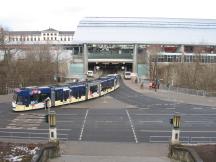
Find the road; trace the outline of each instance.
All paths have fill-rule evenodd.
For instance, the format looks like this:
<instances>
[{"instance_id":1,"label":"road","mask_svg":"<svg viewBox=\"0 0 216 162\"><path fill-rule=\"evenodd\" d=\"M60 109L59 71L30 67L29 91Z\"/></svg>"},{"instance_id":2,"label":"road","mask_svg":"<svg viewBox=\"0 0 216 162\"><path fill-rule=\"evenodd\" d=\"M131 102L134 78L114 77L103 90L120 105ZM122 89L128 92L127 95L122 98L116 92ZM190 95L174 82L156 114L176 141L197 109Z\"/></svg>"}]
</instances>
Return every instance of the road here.
<instances>
[{"instance_id":1,"label":"road","mask_svg":"<svg viewBox=\"0 0 216 162\"><path fill-rule=\"evenodd\" d=\"M182 117L180 140L185 143L207 143L212 142L216 143L216 107L202 106L169 101L164 101L146 96L130 89L122 83L120 88L107 96L81 103L75 104L54 108L57 114L57 122L58 136L60 140L87 141L116 142L125 142L140 143L144 142L157 143L165 143L169 142L171 134L171 125L169 124L169 120L173 115L175 113L180 113ZM16 113L11 111L10 103L0 103L0 138L24 138L28 140L37 139L48 139L48 125L44 120L44 115L48 112L45 110L37 110L33 111Z\"/></svg>"}]
</instances>

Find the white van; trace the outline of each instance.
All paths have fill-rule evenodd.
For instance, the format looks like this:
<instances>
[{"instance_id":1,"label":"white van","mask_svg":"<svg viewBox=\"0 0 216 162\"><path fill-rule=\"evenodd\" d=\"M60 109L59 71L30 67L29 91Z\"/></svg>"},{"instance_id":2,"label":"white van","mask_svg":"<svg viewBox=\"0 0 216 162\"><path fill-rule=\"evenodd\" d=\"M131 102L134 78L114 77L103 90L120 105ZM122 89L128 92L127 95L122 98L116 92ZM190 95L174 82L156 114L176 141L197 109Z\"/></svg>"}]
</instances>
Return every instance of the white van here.
<instances>
[{"instance_id":1,"label":"white van","mask_svg":"<svg viewBox=\"0 0 216 162\"><path fill-rule=\"evenodd\" d=\"M130 81L131 77L131 72L130 71L126 71L124 74L124 79L129 79Z\"/></svg>"},{"instance_id":2,"label":"white van","mask_svg":"<svg viewBox=\"0 0 216 162\"><path fill-rule=\"evenodd\" d=\"M88 71L87 74L88 77L93 77L94 73L93 75L93 71Z\"/></svg>"}]
</instances>

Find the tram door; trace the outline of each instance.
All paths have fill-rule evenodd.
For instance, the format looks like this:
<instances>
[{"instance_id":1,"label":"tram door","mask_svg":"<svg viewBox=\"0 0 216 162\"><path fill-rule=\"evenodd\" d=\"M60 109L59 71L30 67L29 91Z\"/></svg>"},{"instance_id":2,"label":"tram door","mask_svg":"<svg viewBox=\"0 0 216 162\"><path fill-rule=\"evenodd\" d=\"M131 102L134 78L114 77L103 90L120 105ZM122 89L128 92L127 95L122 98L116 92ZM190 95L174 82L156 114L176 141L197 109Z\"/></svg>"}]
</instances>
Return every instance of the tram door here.
<instances>
[{"instance_id":1,"label":"tram door","mask_svg":"<svg viewBox=\"0 0 216 162\"><path fill-rule=\"evenodd\" d=\"M66 103L70 96L70 89L66 88L64 88L63 91L63 96L64 94L63 101L65 103Z\"/></svg>"}]
</instances>

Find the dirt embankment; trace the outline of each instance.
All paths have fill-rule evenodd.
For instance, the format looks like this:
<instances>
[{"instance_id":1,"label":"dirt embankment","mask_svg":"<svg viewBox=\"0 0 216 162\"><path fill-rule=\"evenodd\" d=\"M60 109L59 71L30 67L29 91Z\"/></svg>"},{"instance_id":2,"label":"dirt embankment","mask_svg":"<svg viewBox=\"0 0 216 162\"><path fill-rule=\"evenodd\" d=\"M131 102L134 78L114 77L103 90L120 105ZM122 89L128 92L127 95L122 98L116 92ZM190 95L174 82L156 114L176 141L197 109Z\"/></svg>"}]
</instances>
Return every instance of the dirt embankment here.
<instances>
[{"instance_id":1,"label":"dirt embankment","mask_svg":"<svg viewBox=\"0 0 216 162\"><path fill-rule=\"evenodd\" d=\"M0 161L3 162L16 162L18 161L23 162L27 162L31 161L32 157L42 146L42 144L25 144L21 143L17 144L18 143L12 143L0 142Z\"/></svg>"},{"instance_id":2,"label":"dirt embankment","mask_svg":"<svg viewBox=\"0 0 216 162\"><path fill-rule=\"evenodd\" d=\"M216 162L216 145L199 145L195 146L192 146L190 147L195 149L195 150L199 155L201 159L205 162Z\"/></svg>"}]
</instances>

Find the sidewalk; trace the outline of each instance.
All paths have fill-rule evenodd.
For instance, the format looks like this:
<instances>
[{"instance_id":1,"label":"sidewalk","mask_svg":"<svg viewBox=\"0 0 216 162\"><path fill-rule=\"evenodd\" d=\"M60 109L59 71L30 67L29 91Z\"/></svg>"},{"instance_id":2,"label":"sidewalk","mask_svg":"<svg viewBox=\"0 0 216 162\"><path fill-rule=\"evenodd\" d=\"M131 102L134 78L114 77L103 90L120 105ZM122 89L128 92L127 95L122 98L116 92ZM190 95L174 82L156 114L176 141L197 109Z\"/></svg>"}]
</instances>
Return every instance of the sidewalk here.
<instances>
[{"instance_id":1,"label":"sidewalk","mask_svg":"<svg viewBox=\"0 0 216 162\"><path fill-rule=\"evenodd\" d=\"M141 90L140 85L138 82L137 84L132 82L131 80L126 80L122 79L125 84L125 85L134 90L147 96L149 96L155 98L156 98L167 101L172 101L182 103L199 105L216 107L216 97L212 97L198 96L181 93L177 93L173 91L170 91L161 89L157 90L157 92L156 93L154 89L150 89L146 86L142 89Z\"/></svg>"},{"instance_id":2,"label":"sidewalk","mask_svg":"<svg viewBox=\"0 0 216 162\"><path fill-rule=\"evenodd\" d=\"M49 162L171 162L171 160L167 157L168 153L168 144L154 144L142 143L138 144L130 143L114 143L94 142L65 142L61 144L62 156L58 158L49 160Z\"/></svg>"},{"instance_id":3,"label":"sidewalk","mask_svg":"<svg viewBox=\"0 0 216 162\"><path fill-rule=\"evenodd\" d=\"M5 95L0 95L0 103L9 102L13 101L12 100L12 98L13 94L9 94Z\"/></svg>"}]
</instances>

